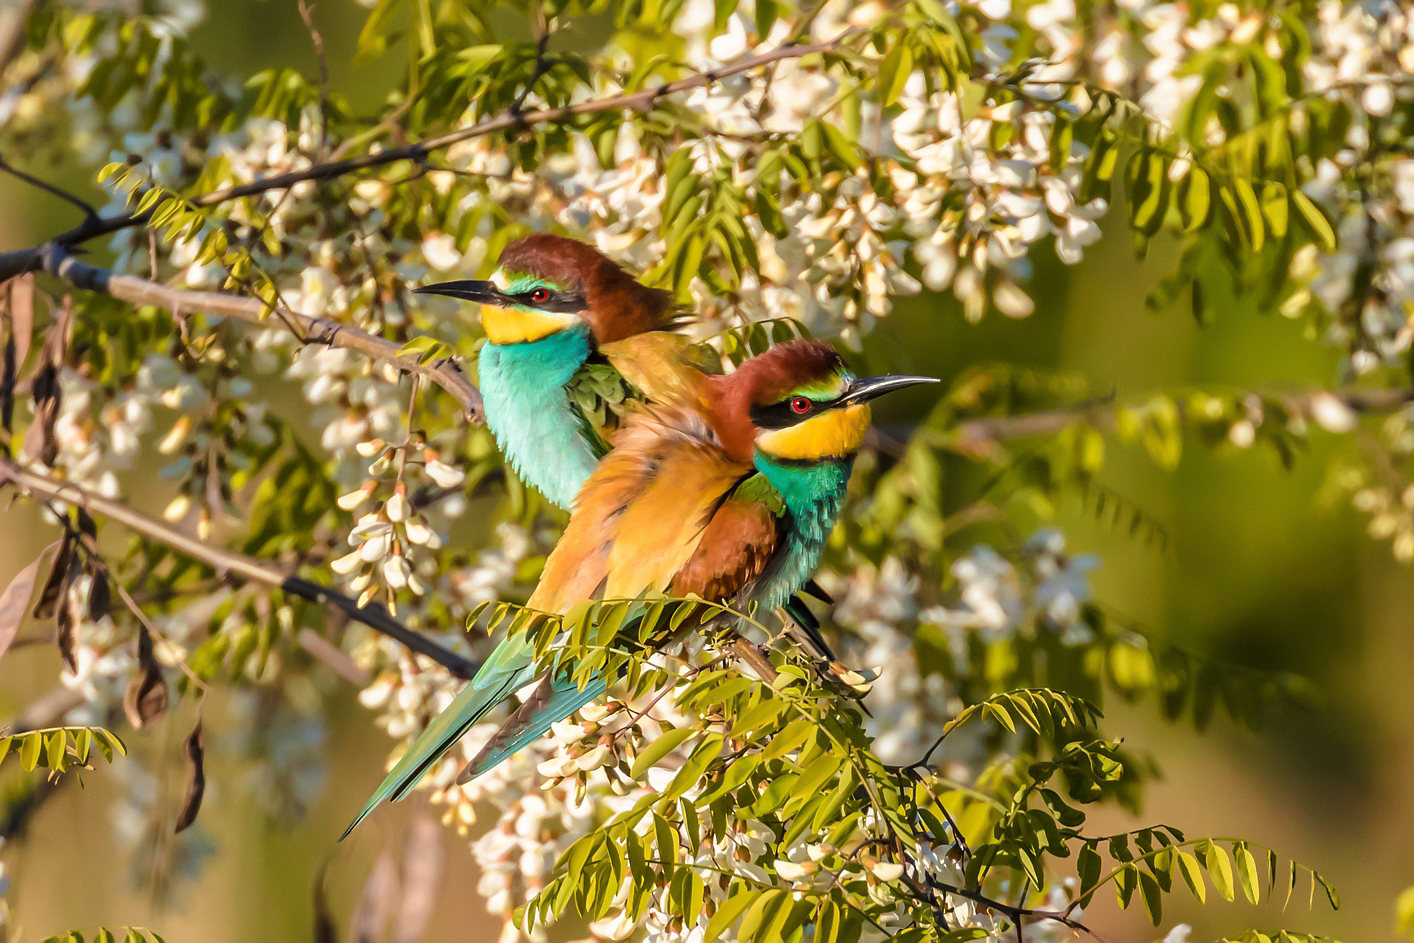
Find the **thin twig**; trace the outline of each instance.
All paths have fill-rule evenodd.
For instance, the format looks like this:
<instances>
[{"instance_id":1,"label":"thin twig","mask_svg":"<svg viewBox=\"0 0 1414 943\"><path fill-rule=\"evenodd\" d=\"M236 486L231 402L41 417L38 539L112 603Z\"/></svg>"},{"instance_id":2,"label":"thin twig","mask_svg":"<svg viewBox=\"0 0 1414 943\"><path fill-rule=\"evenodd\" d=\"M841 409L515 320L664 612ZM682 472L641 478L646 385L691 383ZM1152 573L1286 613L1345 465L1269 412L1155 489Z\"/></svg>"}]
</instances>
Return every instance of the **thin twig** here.
<instances>
[{"instance_id":1,"label":"thin twig","mask_svg":"<svg viewBox=\"0 0 1414 943\"><path fill-rule=\"evenodd\" d=\"M39 179L9 164L4 158L0 156L0 170L34 187L66 201L79 208L85 215L85 222L100 221L99 213L91 204L79 197L57 186Z\"/></svg>"},{"instance_id":2,"label":"thin twig","mask_svg":"<svg viewBox=\"0 0 1414 943\"><path fill-rule=\"evenodd\" d=\"M743 58L718 68L635 92L516 114L507 114L407 145L345 159L314 164L308 168L216 190L189 199L189 203L198 207L213 206L239 198L291 187L299 182L328 180L362 170L402 161L421 161L427 154L461 142L498 133L607 111L648 109L664 97L715 84L723 78L754 70L772 63L835 50L856 31L850 28L829 41L805 45L786 43L768 52ZM152 215L150 211L89 220L52 240L64 248L149 222ZM28 271L40 263L41 247L0 254L0 280Z\"/></svg>"},{"instance_id":3,"label":"thin twig","mask_svg":"<svg viewBox=\"0 0 1414 943\"><path fill-rule=\"evenodd\" d=\"M78 485L26 469L8 458L0 458L0 481L9 481L34 498L61 500L110 519L148 538L213 567L218 573L278 588L285 592L318 604L337 608L354 620L441 664L458 677L470 678L479 666L396 621L380 606L360 607L356 601L336 591L288 573L277 567L244 555L208 544L116 501L104 497Z\"/></svg>"},{"instance_id":4,"label":"thin twig","mask_svg":"<svg viewBox=\"0 0 1414 943\"><path fill-rule=\"evenodd\" d=\"M330 103L330 82L327 58L322 37L313 21L312 8L303 0L297 0L298 11L310 35L317 59L320 72L321 116L321 130L319 151L322 155L327 151Z\"/></svg>"},{"instance_id":5,"label":"thin twig","mask_svg":"<svg viewBox=\"0 0 1414 943\"><path fill-rule=\"evenodd\" d=\"M50 243L42 249L43 268L80 288L97 291L139 306L148 305L189 314L197 310L254 324L265 324L272 311L288 323L298 326L306 342L352 350L376 359L388 360L405 373L427 377L453 395L473 421L480 422L483 416L480 392L454 364L445 360L425 364L413 357L400 356L398 343L330 319L299 314L282 307L273 308L260 300L223 293L195 291L173 288L133 276L117 274L75 259L56 243Z\"/></svg>"}]
</instances>

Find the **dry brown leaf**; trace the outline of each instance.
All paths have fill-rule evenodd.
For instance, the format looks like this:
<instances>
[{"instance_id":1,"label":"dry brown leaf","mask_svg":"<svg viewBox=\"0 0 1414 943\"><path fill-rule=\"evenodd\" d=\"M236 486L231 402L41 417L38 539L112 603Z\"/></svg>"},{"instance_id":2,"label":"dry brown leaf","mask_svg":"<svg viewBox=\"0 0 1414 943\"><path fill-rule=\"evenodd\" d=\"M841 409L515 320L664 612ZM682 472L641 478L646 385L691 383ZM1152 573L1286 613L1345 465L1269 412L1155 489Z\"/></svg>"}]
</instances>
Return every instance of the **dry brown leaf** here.
<instances>
[{"instance_id":1,"label":"dry brown leaf","mask_svg":"<svg viewBox=\"0 0 1414 943\"><path fill-rule=\"evenodd\" d=\"M29 600L32 594L44 553L42 552L34 561L19 572L0 595L0 658L3 658L13 640L28 609Z\"/></svg>"},{"instance_id":2,"label":"dry brown leaf","mask_svg":"<svg viewBox=\"0 0 1414 943\"><path fill-rule=\"evenodd\" d=\"M131 679L125 692L123 706L126 716L134 728L140 730L156 722L164 714L168 704L168 690L159 665L155 659L151 636L143 625L139 632L138 653L140 674Z\"/></svg>"},{"instance_id":3,"label":"dry brown leaf","mask_svg":"<svg viewBox=\"0 0 1414 943\"><path fill-rule=\"evenodd\" d=\"M177 834L194 824L201 807L205 788L203 732L202 722L200 718L184 743L189 769L187 790L175 828Z\"/></svg>"},{"instance_id":4,"label":"dry brown leaf","mask_svg":"<svg viewBox=\"0 0 1414 943\"><path fill-rule=\"evenodd\" d=\"M34 619L47 619L53 617L58 608L62 591L69 578L69 572L73 562L72 546L73 537L66 531L59 543L59 547L49 574L33 611Z\"/></svg>"}]
</instances>

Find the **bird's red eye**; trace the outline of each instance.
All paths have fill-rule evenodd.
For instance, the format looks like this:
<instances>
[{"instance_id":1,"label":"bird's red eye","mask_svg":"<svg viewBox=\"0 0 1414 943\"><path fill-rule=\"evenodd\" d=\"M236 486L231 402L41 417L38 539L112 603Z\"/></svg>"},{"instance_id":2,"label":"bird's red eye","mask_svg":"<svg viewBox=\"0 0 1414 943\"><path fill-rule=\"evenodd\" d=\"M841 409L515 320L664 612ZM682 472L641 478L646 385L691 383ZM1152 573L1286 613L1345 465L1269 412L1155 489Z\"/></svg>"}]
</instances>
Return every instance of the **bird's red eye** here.
<instances>
[{"instance_id":1,"label":"bird's red eye","mask_svg":"<svg viewBox=\"0 0 1414 943\"><path fill-rule=\"evenodd\" d=\"M797 414L805 414L811 409L812 403L808 398L802 396L798 396L790 399L790 408Z\"/></svg>"},{"instance_id":2,"label":"bird's red eye","mask_svg":"<svg viewBox=\"0 0 1414 943\"><path fill-rule=\"evenodd\" d=\"M530 298L533 302L542 303L549 300L550 296L550 292L544 288L535 288L530 293Z\"/></svg>"}]
</instances>

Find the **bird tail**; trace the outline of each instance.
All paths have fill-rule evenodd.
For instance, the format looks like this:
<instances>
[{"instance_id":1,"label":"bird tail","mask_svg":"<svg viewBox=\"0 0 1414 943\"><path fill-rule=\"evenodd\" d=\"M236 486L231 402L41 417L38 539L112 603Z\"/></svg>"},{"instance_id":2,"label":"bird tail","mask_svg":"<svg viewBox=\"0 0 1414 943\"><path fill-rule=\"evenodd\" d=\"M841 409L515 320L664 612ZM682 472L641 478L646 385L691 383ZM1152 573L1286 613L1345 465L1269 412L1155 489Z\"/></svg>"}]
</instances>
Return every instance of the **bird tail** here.
<instances>
[{"instance_id":1,"label":"bird tail","mask_svg":"<svg viewBox=\"0 0 1414 943\"><path fill-rule=\"evenodd\" d=\"M582 687L565 674L544 677L534 691L502 725L487 743L459 774L457 783L465 783L488 771L549 731L553 724L566 718L582 707L604 695L609 684L621 678L623 669L597 676ZM633 635L643 616L643 607L635 606L627 618L620 637ZM665 634L648 641L656 648L696 622L690 619L668 629ZM672 626L677 603L669 603L659 624L663 626Z\"/></svg>"},{"instance_id":2,"label":"bird tail","mask_svg":"<svg viewBox=\"0 0 1414 943\"><path fill-rule=\"evenodd\" d=\"M582 688L574 681L562 678L553 680L547 677L498 730L482 749L459 774L457 783L465 783L490 770L548 732L553 724L564 719L589 703L601 697L607 691L608 681L605 677L596 678Z\"/></svg>"},{"instance_id":3,"label":"bird tail","mask_svg":"<svg viewBox=\"0 0 1414 943\"><path fill-rule=\"evenodd\" d=\"M374 792L357 817L340 837L341 841L376 808L384 801L398 801L410 793L426 771L440 759L468 730L518 689L533 680L534 654L532 644L522 636L513 636L503 641L492 653L473 679L444 711L436 717L416 739Z\"/></svg>"}]
</instances>

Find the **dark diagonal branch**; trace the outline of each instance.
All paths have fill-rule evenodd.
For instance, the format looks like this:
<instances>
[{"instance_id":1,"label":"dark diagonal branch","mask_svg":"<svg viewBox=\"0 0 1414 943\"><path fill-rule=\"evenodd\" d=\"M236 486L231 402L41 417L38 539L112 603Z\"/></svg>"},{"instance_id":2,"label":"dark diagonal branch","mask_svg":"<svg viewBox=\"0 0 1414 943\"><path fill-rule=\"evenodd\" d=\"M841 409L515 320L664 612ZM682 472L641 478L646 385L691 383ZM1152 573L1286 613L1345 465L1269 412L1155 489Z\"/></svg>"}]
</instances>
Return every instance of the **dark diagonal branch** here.
<instances>
[{"instance_id":1,"label":"dark diagonal branch","mask_svg":"<svg viewBox=\"0 0 1414 943\"><path fill-rule=\"evenodd\" d=\"M430 153L470 139L607 111L646 110L665 97L711 85L727 77L758 69L773 63L837 49L854 31L849 29L829 41L804 45L787 43L765 53L744 57L720 68L631 93L585 101L562 107L509 113L466 127L404 146L344 159L313 164L308 168L216 190L189 199L190 205L208 208L235 199L288 188L304 181L324 181L371 168L403 161L423 162ZM90 219L52 241L65 248L129 228L146 224L151 218L151 212ZM40 248L0 254L0 281L40 265Z\"/></svg>"},{"instance_id":2,"label":"dark diagonal branch","mask_svg":"<svg viewBox=\"0 0 1414 943\"><path fill-rule=\"evenodd\" d=\"M100 220L99 214L93 206L77 196L52 184L48 183L20 170L7 162L4 158L0 156L0 170L30 185L70 203L80 209L85 214L85 222Z\"/></svg>"},{"instance_id":3,"label":"dark diagonal branch","mask_svg":"<svg viewBox=\"0 0 1414 943\"><path fill-rule=\"evenodd\" d=\"M388 361L406 373L425 377L450 393L474 421L481 422L483 414L480 393L454 363L446 360L424 363L413 357L399 356L400 344L331 319L302 315L285 308L273 308L261 300L223 293L177 289L130 275L120 275L74 258L56 243L50 243L40 249L44 269L79 288L97 291L138 306L153 306L184 314L199 312L261 325L269 324L272 313L304 334L298 339L307 344L321 344L351 350L373 358Z\"/></svg>"},{"instance_id":4,"label":"dark diagonal branch","mask_svg":"<svg viewBox=\"0 0 1414 943\"><path fill-rule=\"evenodd\" d=\"M340 593L288 573L277 567L232 551L213 546L116 501L106 498L80 486L24 468L8 458L0 458L0 482L9 482L35 499L64 501L112 520L142 535L212 567L222 576L267 585L315 603L336 608L358 622L441 664L458 677L470 678L479 666L402 625L378 605L360 607L356 601Z\"/></svg>"}]
</instances>

